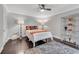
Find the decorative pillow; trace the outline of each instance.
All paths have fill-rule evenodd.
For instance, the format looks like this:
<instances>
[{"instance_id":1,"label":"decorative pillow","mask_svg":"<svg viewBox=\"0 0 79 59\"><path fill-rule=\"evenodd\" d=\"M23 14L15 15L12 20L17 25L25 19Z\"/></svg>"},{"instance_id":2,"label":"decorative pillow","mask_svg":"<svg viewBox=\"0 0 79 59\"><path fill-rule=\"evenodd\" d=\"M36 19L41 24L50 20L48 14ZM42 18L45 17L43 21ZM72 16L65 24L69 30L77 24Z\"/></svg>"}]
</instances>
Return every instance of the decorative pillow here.
<instances>
[{"instance_id":1,"label":"decorative pillow","mask_svg":"<svg viewBox=\"0 0 79 59\"><path fill-rule=\"evenodd\" d=\"M31 30L38 29L38 26L26 26L26 30Z\"/></svg>"}]
</instances>

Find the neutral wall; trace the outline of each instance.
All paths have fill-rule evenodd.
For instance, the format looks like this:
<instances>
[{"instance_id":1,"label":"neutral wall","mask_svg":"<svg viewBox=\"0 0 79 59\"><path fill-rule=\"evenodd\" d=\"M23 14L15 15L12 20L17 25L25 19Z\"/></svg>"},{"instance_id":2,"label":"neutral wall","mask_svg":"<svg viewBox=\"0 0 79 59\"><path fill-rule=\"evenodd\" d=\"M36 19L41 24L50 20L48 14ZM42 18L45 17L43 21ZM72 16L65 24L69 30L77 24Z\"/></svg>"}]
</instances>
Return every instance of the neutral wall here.
<instances>
[{"instance_id":1,"label":"neutral wall","mask_svg":"<svg viewBox=\"0 0 79 59\"><path fill-rule=\"evenodd\" d=\"M3 7L0 3L0 48L1 48L3 41Z\"/></svg>"},{"instance_id":2,"label":"neutral wall","mask_svg":"<svg viewBox=\"0 0 79 59\"><path fill-rule=\"evenodd\" d=\"M78 16L74 18L74 22L73 25L74 23L73 30L74 30L73 35L73 39L78 45L79 43L79 17Z\"/></svg>"},{"instance_id":3,"label":"neutral wall","mask_svg":"<svg viewBox=\"0 0 79 59\"><path fill-rule=\"evenodd\" d=\"M54 37L61 38L61 18L57 16L53 16L55 17L51 17L50 20L46 23L47 27L48 25L49 31L51 31Z\"/></svg>"},{"instance_id":4,"label":"neutral wall","mask_svg":"<svg viewBox=\"0 0 79 59\"><path fill-rule=\"evenodd\" d=\"M6 22L7 24L6 20L6 16L7 12L5 7L3 6L5 5L0 5L0 53L2 50L4 45L5 45L7 34L7 27L5 26L7 26Z\"/></svg>"}]
</instances>

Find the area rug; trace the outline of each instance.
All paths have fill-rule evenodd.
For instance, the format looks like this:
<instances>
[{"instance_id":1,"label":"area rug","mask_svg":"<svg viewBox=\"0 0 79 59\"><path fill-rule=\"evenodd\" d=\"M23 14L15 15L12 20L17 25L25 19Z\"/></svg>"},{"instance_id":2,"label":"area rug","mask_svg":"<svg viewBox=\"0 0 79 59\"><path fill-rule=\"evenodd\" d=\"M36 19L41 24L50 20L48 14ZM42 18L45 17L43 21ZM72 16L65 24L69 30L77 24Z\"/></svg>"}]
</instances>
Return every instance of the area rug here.
<instances>
[{"instance_id":1,"label":"area rug","mask_svg":"<svg viewBox=\"0 0 79 59\"><path fill-rule=\"evenodd\" d=\"M27 50L23 53L27 54L78 54L79 52L79 50L73 48L68 46L55 41L51 41L51 42L46 43L35 47Z\"/></svg>"}]
</instances>

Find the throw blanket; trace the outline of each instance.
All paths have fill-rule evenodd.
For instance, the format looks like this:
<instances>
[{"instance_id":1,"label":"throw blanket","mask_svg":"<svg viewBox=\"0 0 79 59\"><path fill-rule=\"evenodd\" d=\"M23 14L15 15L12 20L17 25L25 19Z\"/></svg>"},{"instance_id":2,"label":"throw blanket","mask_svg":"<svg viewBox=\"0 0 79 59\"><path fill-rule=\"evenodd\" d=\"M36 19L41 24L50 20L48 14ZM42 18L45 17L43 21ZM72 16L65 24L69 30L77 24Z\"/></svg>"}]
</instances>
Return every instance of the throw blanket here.
<instances>
[{"instance_id":1,"label":"throw blanket","mask_svg":"<svg viewBox=\"0 0 79 59\"><path fill-rule=\"evenodd\" d=\"M40 30L36 29L38 30L28 30L29 33L33 35L34 34L43 32L47 32L47 30L38 29Z\"/></svg>"}]
</instances>

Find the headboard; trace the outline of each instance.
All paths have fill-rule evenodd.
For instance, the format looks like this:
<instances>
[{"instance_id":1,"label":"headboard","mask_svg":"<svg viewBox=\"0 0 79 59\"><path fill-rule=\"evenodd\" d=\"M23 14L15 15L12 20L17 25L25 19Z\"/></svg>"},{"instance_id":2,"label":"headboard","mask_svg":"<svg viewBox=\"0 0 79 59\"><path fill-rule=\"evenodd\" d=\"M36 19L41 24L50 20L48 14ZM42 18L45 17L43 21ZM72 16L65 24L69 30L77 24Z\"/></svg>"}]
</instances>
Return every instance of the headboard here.
<instances>
[{"instance_id":1,"label":"headboard","mask_svg":"<svg viewBox=\"0 0 79 59\"><path fill-rule=\"evenodd\" d=\"M27 25L26 26L26 30L31 30L38 29L38 26L34 26L30 25L31 26Z\"/></svg>"}]
</instances>

